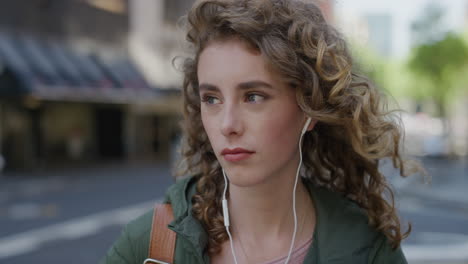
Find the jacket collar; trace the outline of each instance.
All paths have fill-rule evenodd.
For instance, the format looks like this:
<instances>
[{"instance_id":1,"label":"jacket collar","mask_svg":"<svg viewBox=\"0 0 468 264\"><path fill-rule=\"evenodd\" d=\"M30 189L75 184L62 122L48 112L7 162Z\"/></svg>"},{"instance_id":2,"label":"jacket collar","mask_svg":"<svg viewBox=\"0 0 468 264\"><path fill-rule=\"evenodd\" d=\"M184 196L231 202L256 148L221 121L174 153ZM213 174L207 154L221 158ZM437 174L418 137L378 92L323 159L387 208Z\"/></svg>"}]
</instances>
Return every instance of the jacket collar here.
<instances>
[{"instance_id":1,"label":"jacket collar","mask_svg":"<svg viewBox=\"0 0 468 264\"><path fill-rule=\"evenodd\" d=\"M305 263L367 263L368 254L377 237L378 233L369 225L366 212L356 204L339 193L331 191L322 187L317 187L309 180L304 180L309 191L316 211L316 223L312 247L307 254Z\"/></svg>"},{"instance_id":2,"label":"jacket collar","mask_svg":"<svg viewBox=\"0 0 468 264\"><path fill-rule=\"evenodd\" d=\"M341 195L322 188L317 187L309 180L302 178L303 181L308 189L315 206L316 214L316 226L314 232L312 247L307 254L305 263L318 263L330 261L360 259L366 259L366 254L377 234L371 230L368 224L366 215L361 208ZM172 204L175 218L168 227L184 238L191 244L197 256L203 258L203 253L208 243L208 235L199 221L191 214L192 204L191 200L196 191L197 177L189 177L179 181L169 189L165 199Z\"/></svg>"},{"instance_id":3,"label":"jacket collar","mask_svg":"<svg viewBox=\"0 0 468 264\"><path fill-rule=\"evenodd\" d=\"M192 204L191 200L196 191L196 177L188 177L181 180L169 188L167 195L165 200L170 202L172 206L174 214L174 220L169 224L169 228L188 241L192 245L196 255L202 257L204 250L208 243L208 235L201 224L192 214Z\"/></svg>"}]
</instances>

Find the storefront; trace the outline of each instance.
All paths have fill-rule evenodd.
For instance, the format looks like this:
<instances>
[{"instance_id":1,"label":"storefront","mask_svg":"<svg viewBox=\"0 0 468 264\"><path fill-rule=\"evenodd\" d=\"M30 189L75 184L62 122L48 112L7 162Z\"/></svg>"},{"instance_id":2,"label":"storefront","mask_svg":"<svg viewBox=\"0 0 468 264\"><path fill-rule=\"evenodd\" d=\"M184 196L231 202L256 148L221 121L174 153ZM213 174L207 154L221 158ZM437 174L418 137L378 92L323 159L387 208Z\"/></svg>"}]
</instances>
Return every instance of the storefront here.
<instances>
[{"instance_id":1,"label":"storefront","mask_svg":"<svg viewBox=\"0 0 468 264\"><path fill-rule=\"evenodd\" d=\"M27 38L0 34L0 86L0 151L5 161L5 169L32 169L53 166L75 166L83 163L98 162L106 160L127 160L142 159L169 160L171 155L171 140L178 132L179 109L180 101L178 92L174 90L162 90L148 85L131 61L123 57L113 60L103 60L94 55L76 53L57 43L52 45L33 38Z\"/></svg>"}]
</instances>

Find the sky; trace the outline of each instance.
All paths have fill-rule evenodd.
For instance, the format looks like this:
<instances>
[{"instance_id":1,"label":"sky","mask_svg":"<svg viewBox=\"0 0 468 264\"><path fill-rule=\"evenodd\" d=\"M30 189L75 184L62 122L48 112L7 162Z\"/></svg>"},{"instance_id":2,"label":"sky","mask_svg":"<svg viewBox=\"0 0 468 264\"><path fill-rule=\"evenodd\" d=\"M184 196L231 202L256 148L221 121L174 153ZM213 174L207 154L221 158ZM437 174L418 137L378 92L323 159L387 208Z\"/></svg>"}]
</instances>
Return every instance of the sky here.
<instances>
[{"instance_id":1,"label":"sky","mask_svg":"<svg viewBox=\"0 0 468 264\"><path fill-rule=\"evenodd\" d=\"M460 31L464 24L466 28L466 17L468 10L468 0L334 0L336 11L335 16L360 16L370 14L386 13L391 15L393 19L393 54L398 57L405 56L409 51L410 35L409 28L412 21L420 15L426 5L432 1L445 9L446 13L445 19L445 24L447 28L455 31Z\"/></svg>"}]
</instances>

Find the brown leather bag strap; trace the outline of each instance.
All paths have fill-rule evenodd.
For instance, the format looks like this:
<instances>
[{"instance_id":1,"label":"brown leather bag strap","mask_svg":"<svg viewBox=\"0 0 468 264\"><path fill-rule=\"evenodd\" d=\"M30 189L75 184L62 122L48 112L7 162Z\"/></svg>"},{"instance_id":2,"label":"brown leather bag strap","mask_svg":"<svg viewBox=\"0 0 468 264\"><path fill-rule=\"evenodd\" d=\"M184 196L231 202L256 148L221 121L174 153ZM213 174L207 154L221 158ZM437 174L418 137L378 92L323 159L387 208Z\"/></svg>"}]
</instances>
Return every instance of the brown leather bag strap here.
<instances>
[{"instance_id":1,"label":"brown leather bag strap","mask_svg":"<svg viewBox=\"0 0 468 264\"><path fill-rule=\"evenodd\" d=\"M173 221L174 217L172 207L170 204L161 204L157 203L155 207L153 215L153 219L151 233L149 249L149 257L144 262L144 264L156 263L159 264L172 264L173 262L175 246L176 237L176 233L167 227L169 223Z\"/></svg>"}]
</instances>

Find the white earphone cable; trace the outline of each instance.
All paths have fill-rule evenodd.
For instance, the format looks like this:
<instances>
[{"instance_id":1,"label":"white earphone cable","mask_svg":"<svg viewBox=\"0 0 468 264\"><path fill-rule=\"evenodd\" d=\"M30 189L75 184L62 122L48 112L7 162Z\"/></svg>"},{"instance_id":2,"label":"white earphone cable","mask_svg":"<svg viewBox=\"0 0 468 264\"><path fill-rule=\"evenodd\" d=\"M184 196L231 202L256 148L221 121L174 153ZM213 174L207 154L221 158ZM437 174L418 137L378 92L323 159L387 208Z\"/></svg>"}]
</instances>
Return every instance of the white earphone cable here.
<instances>
[{"instance_id":1,"label":"white earphone cable","mask_svg":"<svg viewBox=\"0 0 468 264\"><path fill-rule=\"evenodd\" d=\"M296 174L295 182L293 190L293 206L294 226L294 230L290 247L287 258L285 264L289 262L294 246L297 229L297 224L296 201L296 192L300 169L302 165L302 143L303 137L310 122L311 122L310 117L306 123L302 131L299 142L299 147L300 159ZM230 224L228 207L226 198L226 194L228 185L228 181L227 177L223 168L222 167L222 171L224 178L225 182L225 186L223 194L223 198L222 202L224 223L230 240L231 249L233 256L235 264L238 264L234 248L233 243L232 237L229 228Z\"/></svg>"},{"instance_id":2,"label":"white earphone cable","mask_svg":"<svg viewBox=\"0 0 468 264\"><path fill-rule=\"evenodd\" d=\"M292 239L287 259L286 258L285 264L289 262L294 246L297 229L297 221L296 202L296 190L299 177L299 174L302 163L302 141L304 133L302 133L299 141L300 159L296 174L296 177L293 192L293 205L294 225L294 230Z\"/></svg>"},{"instance_id":3,"label":"white earphone cable","mask_svg":"<svg viewBox=\"0 0 468 264\"><path fill-rule=\"evenodd\" d=\"M229 220L229 216L227 206L226 193L228 185L228 182L227 177L224 171L224 169L222 169L223 174L225 182L225 186L223 194L223 201L222 199L223 207L223 215L225 227L229 237L231 247L232 255L233 255L235 264L238 264L234 248L233 244L233 240L229 229L230 224Z\"/></svg>"}]
</instances>

